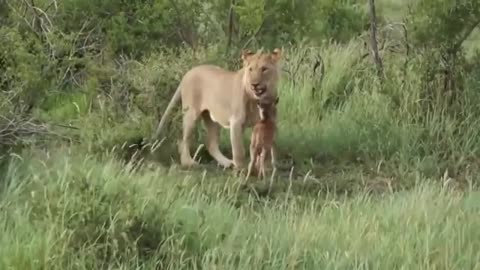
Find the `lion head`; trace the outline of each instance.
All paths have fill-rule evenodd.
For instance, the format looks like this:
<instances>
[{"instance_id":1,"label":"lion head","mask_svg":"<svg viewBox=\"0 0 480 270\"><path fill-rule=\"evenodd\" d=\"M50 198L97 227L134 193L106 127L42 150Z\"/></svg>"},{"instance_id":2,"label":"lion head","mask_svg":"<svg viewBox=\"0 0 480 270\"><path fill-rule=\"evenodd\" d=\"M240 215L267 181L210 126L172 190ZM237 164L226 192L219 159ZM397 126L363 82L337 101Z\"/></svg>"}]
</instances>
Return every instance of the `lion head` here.
<instances>
[{"instance_id":1,"label":"lion head","mask_svg":"<svg viewBox=\"0 0 480 270\"><path fill-rule=\"evenodd\" d=\"M276 96L276 89L280 74L279 61L281 57L281 50L277 48L271 53L262 53L260 50L256 53L246 50L242 52L242 59L245 72L244 75L244 81L247 92L253 97L258 100L267 96Z\"/></svg>"}]
</instances>

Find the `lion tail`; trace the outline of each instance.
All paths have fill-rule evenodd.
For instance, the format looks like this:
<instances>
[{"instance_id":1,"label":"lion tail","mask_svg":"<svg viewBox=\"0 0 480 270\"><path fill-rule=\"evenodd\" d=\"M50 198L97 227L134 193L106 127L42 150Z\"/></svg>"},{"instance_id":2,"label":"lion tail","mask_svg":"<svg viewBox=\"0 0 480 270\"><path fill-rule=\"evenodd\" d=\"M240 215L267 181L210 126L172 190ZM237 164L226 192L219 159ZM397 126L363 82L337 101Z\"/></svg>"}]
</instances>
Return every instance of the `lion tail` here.
<instances>
[{"instance_id":1,"label":"lion tail","mask_svg":"<svg viewBox=\"0 0 480 270\"><path fill-rule=\"evenodd\" d=\"M176 90L176 91L173 96L166 108L164 114L163 114L159 123L154 134L154 136L152 139L154 140L158 138L166 122L168 116L170 115L173 108L176 104L180 98L181 90L181 83Z\"/></svg>"}]
</instances>

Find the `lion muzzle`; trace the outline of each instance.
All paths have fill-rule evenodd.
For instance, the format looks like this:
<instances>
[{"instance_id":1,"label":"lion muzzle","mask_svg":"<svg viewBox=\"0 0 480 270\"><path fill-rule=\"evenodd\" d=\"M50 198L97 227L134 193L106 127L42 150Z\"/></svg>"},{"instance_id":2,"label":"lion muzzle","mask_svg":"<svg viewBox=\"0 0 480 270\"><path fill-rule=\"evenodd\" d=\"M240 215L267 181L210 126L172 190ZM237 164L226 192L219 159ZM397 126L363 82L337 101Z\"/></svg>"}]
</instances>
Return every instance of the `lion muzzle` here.
<instances>
[{"instance_id":1,"label":"lion muzzle","mask_svg":"<svg viewBox=\"0 0 480 270\"><path fill-rule=\"evenodd\" d=\"M260 97L266 92L267 88L267 87L258 83L253 83L251 84L252 88L253 92L254 92L255 96Z\"/></svg>"}]
</instances>

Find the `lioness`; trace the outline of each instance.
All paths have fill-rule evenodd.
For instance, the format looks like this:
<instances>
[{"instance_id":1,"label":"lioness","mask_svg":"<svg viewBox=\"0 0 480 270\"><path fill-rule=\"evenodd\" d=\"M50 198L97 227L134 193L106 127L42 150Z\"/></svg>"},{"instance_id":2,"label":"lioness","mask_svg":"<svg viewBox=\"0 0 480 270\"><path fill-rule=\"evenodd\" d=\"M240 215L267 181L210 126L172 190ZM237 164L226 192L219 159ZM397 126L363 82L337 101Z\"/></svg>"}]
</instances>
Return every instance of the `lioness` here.
<instances>
[{"instance_id":1,"label":"lioness","mask_svg":"<svg viewBox=\"0 0 480 270\"><path fill-rule=\"evenodd\" d=\"M258 50L256 54L246 49L242 53L243 67L234 73L212 65L200 65L189 70L183 77L173 97L169 103L160 121L154 136L158 137L174 105L181 97L183 113L183 132L182 139L179 145L180 161L182 166L192 166L198 164L191 158L190 147L190 137L198 118L202 117L205 123L207 131L206 147L210 155L223 167L229 167L233 164L236 169L243 168L245 156L243 142L243 132L246 127L251 127L259 117L255 102L264 98L277 97L277 85L280 75L279 61L281 57L281 49L274 49L272 53L264 53ZM220 126L230 130L230 138L232 149L233 161L222 154L219 149L219 136Z\"/></svg>"},{"instance_id":2,"label":"lioness","mask_svg":"<svg viewBox=\"0 0 480 270\"><path fill-rule=\"evenodd\" d=\"M270 155L272 167L275 166L275 144L274 140L276 131L276 125L277 111L276 106L278 103L279 99L278 97L274 100L270 100L266 99L258 101L258 107L261 119L254 126L252 131L250 147L250 162L248 166L247 178L248 180L254 166L257 172L263 178L265 178L265 161L268 155Z\"/></svg>"}]
</instances>

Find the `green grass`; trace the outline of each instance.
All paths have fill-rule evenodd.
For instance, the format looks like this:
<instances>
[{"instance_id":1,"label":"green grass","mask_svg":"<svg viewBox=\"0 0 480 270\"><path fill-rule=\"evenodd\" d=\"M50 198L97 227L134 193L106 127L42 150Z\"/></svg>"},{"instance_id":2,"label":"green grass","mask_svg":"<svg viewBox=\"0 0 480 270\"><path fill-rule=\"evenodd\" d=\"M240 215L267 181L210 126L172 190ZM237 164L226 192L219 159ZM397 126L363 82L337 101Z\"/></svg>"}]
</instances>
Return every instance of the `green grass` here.
<instances>
[{"instance_id":1,"label":"green grass","mask_svg":"<svg viewBox=\"0 0 480 270\"><path fill-rule=\"evenodd\" d=\"M31 159L11 163L4 179L5 186L0 196L1 221L0 248L0 269L297 269L478 269L480 241L479 193L473 191L466 194L449 191L425 179L412 190L379 196L360 192L351 199L326 192L323 196L307 195L288 189L273 196L259 198L238 187L238 179L226 174L214 175L210 172L194 174L165 168L143 169L132 173L129 166L108 158L101 160L91 157L82 157L61 151L48 155L37 151Z\"/></svg>"},{"instance_id":2,"label":"green grass","mask_svg":"<svg viewBox=\"0 0 480 270\"><path fill-rule=\"evenodd\" d=\"M479 194L477 189L480 147L479 132L480 72L460 71L467 75L460 95L452 104L447 105L441 77L431 80L430 85L425 84L425 56L413 52L410 61L404 66L404 52L382 52L386 77L385 84L381 88L373 65L360 37L343 44L325 43L317 47L301 46L284 48L284 72L280 86L278 149L280 166L272 180L241 186L242 177L215 167L204 148L200 153L202 167L184 171L170 164L178 162L175 144L181 127L179 109L169 122L166 141L152 154L148 148L141 156L147 166L139 167L121 161L131 157L140 139L150 136L182 74L194 64L221 62L215 47L192 52L188 47L177 54L167 51L147 55L141 60L124 59L97 66L82 85L82 92L51 96L34 112L39 118L76 126L63 134L74 141L66 147L60 142L45 149L31 149L0 162L0 269L480 269ZM407 11L406 0L378 0L378 13L389 22L400 22ZM476 56L478 31L464 44L468 59ZM312 66L319 54L325 64L325 74L321 82L318 74L312 74ZM231 155L228 131L223 130L221 147L227 156ZM401 32L390 28L389 42L400 43ZM204 132L199 126L195 146L203 142ZM245 147L250 136L248 129L245 135ZM426 92L432 95L432 100L427 101Z\"/></svg>"}]
</instances>

